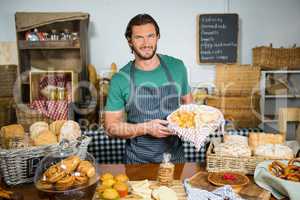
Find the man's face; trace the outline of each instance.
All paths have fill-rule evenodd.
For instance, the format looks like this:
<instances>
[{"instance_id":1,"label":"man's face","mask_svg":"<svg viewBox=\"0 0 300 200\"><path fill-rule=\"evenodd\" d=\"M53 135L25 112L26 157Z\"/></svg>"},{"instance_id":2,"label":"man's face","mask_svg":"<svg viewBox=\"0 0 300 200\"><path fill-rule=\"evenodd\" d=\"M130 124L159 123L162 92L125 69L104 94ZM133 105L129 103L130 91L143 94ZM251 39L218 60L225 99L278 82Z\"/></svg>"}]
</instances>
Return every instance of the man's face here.
<instances>
[{"instance_id":1,"label":"man's face","mask_svg":"<svg viewBox=\"0 0 300 200\"><path fill-rule=\"evenodd\" d=\"M149 23L144 25L134 26L132 28L132 35L130 41L129 39L129 44L137 57L144 60L148 60L152 58L155 55L157 47L157 42L160 36L156 34L155 26Z\"/></svg>"}]
</instances>

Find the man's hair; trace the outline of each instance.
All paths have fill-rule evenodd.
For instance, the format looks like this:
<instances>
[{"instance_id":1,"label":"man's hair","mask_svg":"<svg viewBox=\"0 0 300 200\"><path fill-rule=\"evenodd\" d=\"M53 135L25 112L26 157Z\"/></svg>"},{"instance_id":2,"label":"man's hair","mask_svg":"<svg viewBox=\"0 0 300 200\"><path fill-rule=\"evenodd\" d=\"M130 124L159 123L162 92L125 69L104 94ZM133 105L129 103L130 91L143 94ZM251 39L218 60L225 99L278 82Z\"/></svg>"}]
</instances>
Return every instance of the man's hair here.
<instances>
[{"instance_id":1,"label":"man's hair","mask_svg":"<svg viewBox=\"0 0 300 200\"><path fill-rule=\"evenodd\" d=\"M153 17L152 17L148 14L138 14L130 20L126 28L125 35L128 41L131 38L132 34L132 28L133 26L137 26L142 25L149 24L149 23L154 25L156 32L157 35L160 35L159 27L157 23L154 19Z\"/></svg>"}]
</instances>

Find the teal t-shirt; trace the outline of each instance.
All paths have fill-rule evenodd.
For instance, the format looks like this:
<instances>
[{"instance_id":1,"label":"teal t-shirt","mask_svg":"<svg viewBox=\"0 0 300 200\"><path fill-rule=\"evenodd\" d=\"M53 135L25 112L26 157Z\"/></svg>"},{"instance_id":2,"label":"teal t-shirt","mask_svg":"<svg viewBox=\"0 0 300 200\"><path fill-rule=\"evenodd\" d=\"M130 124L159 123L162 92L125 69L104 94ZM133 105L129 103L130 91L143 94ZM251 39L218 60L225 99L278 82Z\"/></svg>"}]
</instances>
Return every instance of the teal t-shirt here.
<instances>
[{"instance_id":1,"label":"teal t-shirt","mask_svg":"<svg viewBox=\"0 0 300 200\"><path fill-rule=\"evenodd\" d=\"M127 64L117 73L112 77L109 88L109 92L105 109L107 111L116 111L124 109L128 100L130 96L130 69L132 61ZM180 96L184 96L190 92L190 88L188 84L186 67L182 61L173 57L165 55L160 55L161 59L165 62L177 87L177 90ZM168 80L165 71L161 65L150 71L144 71L137 68L134 75L135 77L135 83L137 86L158 87L168 84Z\"/></svg>"}]
</instances>

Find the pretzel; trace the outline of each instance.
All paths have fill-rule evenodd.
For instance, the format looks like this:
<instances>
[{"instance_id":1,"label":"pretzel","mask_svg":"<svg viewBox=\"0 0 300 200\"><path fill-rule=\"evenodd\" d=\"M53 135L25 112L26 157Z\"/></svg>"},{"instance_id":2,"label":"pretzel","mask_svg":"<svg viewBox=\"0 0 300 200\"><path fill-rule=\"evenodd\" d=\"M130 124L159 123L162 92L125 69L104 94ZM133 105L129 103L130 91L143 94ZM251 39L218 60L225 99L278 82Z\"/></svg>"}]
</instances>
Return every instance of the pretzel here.
<instances>
[{"instance_id":1,"label":"pretzel","mask_svg":"<svg viewBox=\"0 0 300 200\"><path fill-rule=\"evenodd\" d=\"M273 161L268 167L269 171L274 175L277 177L288 180L298 182L300 182L300 158L294 158L296 159L292 159L288 162L288 166L283 163L279 161Z\"/></svg>"}]
</instances>

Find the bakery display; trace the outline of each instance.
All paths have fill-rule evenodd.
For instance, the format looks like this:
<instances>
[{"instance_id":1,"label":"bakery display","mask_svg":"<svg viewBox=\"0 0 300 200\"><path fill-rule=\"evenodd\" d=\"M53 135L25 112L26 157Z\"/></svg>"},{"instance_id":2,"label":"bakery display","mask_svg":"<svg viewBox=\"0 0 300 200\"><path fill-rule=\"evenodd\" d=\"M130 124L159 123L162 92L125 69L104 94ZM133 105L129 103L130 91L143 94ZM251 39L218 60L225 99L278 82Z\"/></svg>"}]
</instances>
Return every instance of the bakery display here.
<instances>
[{"instance_id":1,"label":"bakery display","mask_svg":"<svg viewBox=\"0 0 300 200\"><path fill-rule=\"evenodd\" d=\"M87 153L83 155L79 154L77 155L75 149L71 148L70 144L60 145L59 155L55 152L51 153L41 160L38 167L35 172L34 181L35 186L39 192L39 196L44 198L46 197L50 199L59 199L92 200L94 195L99 178L99 171L96 165L95 160L91 154Z\"/></svg>"},{"instance_id":2,"label":"bakery display","mask_svg":"<svg viewBox=\"0 0 300 200\"><path fill-rule=\"evenodd\" d=\"M272 159L292 159L294 156L292 149L285 145L279 144L263 144L265 145L261 145L257 146L254 152L254 155L259 156L261 156Z\"/></svg>"},{"instance_id":3,"label":"bakery display","mask_svg":"<svg viewBox=\"0 0 300 200\"><path fill-rule=\"evenodd\" d=\"M288 163L286 164L280 161L276 160L271 163L268 167L268 169L272 175L287 180L296 182L300 182L300 158L296 158L288 161Z\"/></svg>"},{"instance_id":4,"label":"bakery display","mask_svg":"<svg viewBox=\"0 0 300 200\"><path fill-rule=\"evenodd\" d=\"M241 187L246 185L250 182L249 181L248 177L240 173L234 172L210 172L208 176L208 181L213 184L218 186L229 185L236 188L237 187Z\"/></svg>"}]
</instances>

